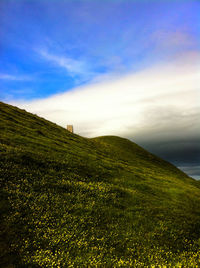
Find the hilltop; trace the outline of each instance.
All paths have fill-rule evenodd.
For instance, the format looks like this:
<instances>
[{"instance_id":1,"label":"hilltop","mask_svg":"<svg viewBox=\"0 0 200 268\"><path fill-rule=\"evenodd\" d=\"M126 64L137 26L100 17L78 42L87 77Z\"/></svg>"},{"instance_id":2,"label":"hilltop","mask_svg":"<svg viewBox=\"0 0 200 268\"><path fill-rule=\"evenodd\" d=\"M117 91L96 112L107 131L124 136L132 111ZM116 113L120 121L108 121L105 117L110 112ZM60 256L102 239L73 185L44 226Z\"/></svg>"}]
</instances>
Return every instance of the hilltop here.
<instances>
[{"instance_id":1,"label":"hilltop","mask_svg":"<svg viewBox=\"0 0 200 268\"><path fill-rule=\"evenodd\" d=\"M1 245L1 267L80 267L84 266L131 267L149 267L159 265L170 267L200 267L200 183L191 178L171 164L150 153L134 143L126 139L114 136L99 137L90 139L74 134L51 122L13 106L0 102L0 151L1 205L2 218L1 223L2 240Z\"/></svg>"}]
</instances>

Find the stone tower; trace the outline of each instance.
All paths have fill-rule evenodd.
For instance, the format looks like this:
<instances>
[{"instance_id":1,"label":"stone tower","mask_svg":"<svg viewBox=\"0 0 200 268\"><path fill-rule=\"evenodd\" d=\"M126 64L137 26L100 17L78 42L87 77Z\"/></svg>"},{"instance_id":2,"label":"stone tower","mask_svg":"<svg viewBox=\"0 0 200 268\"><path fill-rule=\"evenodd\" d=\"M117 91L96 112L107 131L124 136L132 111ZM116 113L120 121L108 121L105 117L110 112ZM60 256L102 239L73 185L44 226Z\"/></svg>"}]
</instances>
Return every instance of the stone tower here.
<instances>
[{"instance_id":1,"label":"stone tower","mask_svg":"<svg viewBox=\"0 0 200 268\"><path fill-rule=\"evenodd\" d=\"M67 130L72 133L73 133L73 125L67 125Z\"/></svg>"}]
</instances>

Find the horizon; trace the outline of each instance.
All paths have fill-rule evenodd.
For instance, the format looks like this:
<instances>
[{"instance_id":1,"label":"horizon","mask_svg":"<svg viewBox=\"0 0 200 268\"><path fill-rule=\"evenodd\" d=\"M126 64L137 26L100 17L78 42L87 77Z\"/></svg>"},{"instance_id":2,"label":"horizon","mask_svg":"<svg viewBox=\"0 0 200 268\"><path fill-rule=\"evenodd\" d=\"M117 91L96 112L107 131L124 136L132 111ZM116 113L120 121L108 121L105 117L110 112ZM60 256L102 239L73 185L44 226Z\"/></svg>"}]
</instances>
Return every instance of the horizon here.
<instances>
[{"instance_id":1,"label":"horizon","mask_svg":"<svg viewBox=\"0 0 200 268\"><path fill-rule=\"evenodd\" d=\"M71 0L50 1L44 0L27 1L23 0L0 0L0 21L1 25L0 34L0 97L2 101L25 109L58 124L64 127L68 124L73 124L76 133L85 137L108 135L122 136L131 140L153 153L174 164L193 178L200 179L200 104L199 100L200 80L200 2L195 0L187 1L152 0L148 1L126 0L107 1Z\"/></svg>"}]
</instances>

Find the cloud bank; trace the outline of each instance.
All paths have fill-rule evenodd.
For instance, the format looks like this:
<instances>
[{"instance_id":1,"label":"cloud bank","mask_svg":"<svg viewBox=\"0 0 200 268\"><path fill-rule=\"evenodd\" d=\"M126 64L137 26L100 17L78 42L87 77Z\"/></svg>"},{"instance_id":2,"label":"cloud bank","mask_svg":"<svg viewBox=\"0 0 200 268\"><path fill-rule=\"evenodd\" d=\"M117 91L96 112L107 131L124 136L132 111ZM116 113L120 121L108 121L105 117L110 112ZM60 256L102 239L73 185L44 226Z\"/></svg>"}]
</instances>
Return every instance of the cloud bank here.
<instances>
[{"instance_id":1,"label":"cloud bank","mask_svg":"<svg viewBox=\"0 0 200 268\"><path fill-rule=\"evenodd\" d=\"M75 132L83 136L90 137L105 135L117 135L126 137L178 165L186 166L192 163L194 165L198 162L200 153L199 143L200 123L200 93L199 89L200 83L200 75L199 56L194 53L178 61L163 65L158 65L148 69L121 77L114 77L109 81L89 85L75 89L62 94L55 95L45 99L36 100L29 102L24 102L12 103L16 105L56 123L64 127L68 124L73 124Z\"/></svg>"}]
</instances>

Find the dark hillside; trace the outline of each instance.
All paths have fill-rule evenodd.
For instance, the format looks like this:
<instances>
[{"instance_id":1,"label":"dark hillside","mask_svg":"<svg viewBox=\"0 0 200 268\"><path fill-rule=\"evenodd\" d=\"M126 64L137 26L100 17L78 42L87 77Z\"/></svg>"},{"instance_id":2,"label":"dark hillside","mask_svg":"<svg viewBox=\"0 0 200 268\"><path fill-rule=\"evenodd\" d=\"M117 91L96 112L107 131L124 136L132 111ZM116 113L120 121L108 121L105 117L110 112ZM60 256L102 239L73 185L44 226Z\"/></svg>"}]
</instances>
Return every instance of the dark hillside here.
<instances>
[{"instance_id":1,"label":"dark hillside","mask_svg":"<svg viewBox=\"0 0 200 268\"><path fill-rule=\"evenodd\" d=\"M113 136L100 137L92 139L87 139L69 132L63 128L37 116L7 104L0 103L0 168L1 190L1 267L116 267L159 267L196 267L200 266L200 184L169 163L153 155L129 140Z\"/></svg>"},{"instance_id":2,"label":"dark hillside","mask_svg":"<svg viewBox=\"0 0 200 268\"><path fill-rule=\"evenodd\" d=\"M144 165L148 168L151 169L156 168L158 173L158 171L162 172L166 172L174 174L175 173L180 176L181 179L184 179L186 174L185 174L178 169L170 163L166 161L165 161L158 157L145 150L136 144L127 139L115 136L101 136L103 137L99 137L92 139L100 143L105 146L106 144L109 148L108 152L112 152L112 157L117 159L118 161L121 160L125 162L127 162L133 165L134 166L140 165Z\"/></svg>"}]
</instances>

